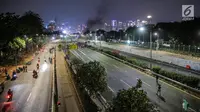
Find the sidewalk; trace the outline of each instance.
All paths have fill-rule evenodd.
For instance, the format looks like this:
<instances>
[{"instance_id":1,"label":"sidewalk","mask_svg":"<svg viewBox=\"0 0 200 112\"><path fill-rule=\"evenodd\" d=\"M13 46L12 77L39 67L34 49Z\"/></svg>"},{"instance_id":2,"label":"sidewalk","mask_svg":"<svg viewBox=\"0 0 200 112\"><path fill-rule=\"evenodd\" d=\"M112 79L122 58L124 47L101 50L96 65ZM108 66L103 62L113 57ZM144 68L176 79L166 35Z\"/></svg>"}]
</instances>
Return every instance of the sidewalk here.
<instances>
[{"instance_id":1,"label":"sidewalk","mask_svg":"<svg viewBox=\"0 0 200 112\"><path fill-rule=\"evenodd\" d=\"M4 67L6 66L0 66L0 70L2 68L6 68L8 72L8 73L10 76L11 78L12 76L12 72L14 69L15 71L17 67L22 67L23 65L23 63L27 62L33 59L33 57L34 59L33 54L29 54L23 57L25 58L21 61L23 62L21 62L16 66L17 65L10 66L12 65L8 66ZM6 80L6 76L4 72L3 71L0 75L0 84L4 82Z\"/></svg>"},{"instance_id":2,"label":"sidewalk","mask_svg":"<svg viewBox=\"0 0 200 112\"><path fill-rule=\"evenodd\" d=\"M58 94L59 98L58 100L61 104L59 108L59 112L81 112L81 110L78 103L78 99L75 92L73 85L73 83L71 81L70 73L68 69L66 67L66 61L65 63L63 52L56 51L57 54L56 55L57 77Z\"/></svg>"}]
</instances>

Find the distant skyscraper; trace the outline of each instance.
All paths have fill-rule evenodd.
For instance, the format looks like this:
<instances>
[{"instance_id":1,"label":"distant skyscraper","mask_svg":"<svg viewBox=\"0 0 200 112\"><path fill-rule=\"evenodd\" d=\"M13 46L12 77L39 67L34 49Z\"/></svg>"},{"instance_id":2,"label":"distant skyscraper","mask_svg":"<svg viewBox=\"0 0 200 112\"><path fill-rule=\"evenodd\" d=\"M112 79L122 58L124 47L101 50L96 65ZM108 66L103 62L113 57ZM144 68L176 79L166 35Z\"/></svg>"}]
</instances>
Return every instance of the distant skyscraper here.
<instances>
[{"instance_id":1,"label":"distant skyscraper","mask_svg":"<svg viewBox=\"0 0 200 112\"><path fill-rule=\"evenodd\" d=\"M148 22L143 20L141 23L142 23L142 27L143 26L148 24Z\"/></svg>"},{"instance_id":2,"label":"distant skyscraper","mask_svg":"<svg viewBox=\"0 0 200 112\"><path fill-rule=\"evenodd\" d=\"M106 31L110 31L111 29L111 25L107 23L104 23L104 30Z\"/></svg>"},{"instance_id":3,"label":"distant skyscraper","mask_svg":"<svg viewBox=\"0 0 200 112\"><path fill-rule=\"evenodd\" d=\"M51 31L56 31L56 24L54 20L52 20L52 22L51 20L47 26L47 28Z\"/></svg>"},{"instance_id":4,"label":"distant skyscraper","mask_svg":"<svg viewBox=\"0 0 200 112\"><path fill-rule=\"evenodd\" d=\"M128 27L130 27L134 26L134 22L131 20L129 20L127 24Z\"/></svg>"},{"instance_id":5,"label":"distant skyscraper","mask_svg":"<svg viewBox=\"0 0 200 112\"><path fill-rule=\"evenodd\" d=\"M137 18L136 26L139 27L141 26L141 21L138 19Z\"/></svg>"},{"instance_id":6,"label":"distant skyscraper","mask_svg":"<svg viewBox=\"0 0 200 112\"><path fill-rule=\"evenodd\" d=\"M117 20L112 20L111 22L112 30L117 30Z\"/></svg>"},{"instance_id":7,"label":"distant skyscraper","mask_svg":"<svg viewBox=\"0 0 200 112\"><path fill-rule=\"evenodd\" d=\"M127 25L124 21L123 25L123 29L126 30L127 29Z\"/></svg>"},{"instance_id":8,"label":"distant skyscraper","mask_svg":"<svg viewBox=\"0 0 200 112\"><path fill-rule=\"evenodd\" d=\"M122 30L123 28L123 22L119 21L118 24L118 30Z\"/></svg>"}]
</instances>

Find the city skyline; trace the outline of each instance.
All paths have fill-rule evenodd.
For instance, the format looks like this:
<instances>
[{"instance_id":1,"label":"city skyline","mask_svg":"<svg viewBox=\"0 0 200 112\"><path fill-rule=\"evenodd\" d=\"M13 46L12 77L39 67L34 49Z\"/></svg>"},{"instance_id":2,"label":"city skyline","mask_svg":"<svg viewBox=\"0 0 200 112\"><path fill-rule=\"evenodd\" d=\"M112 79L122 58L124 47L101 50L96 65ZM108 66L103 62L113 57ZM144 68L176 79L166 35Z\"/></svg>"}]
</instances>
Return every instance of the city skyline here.
<instances>
[{"instance_id":1,"label":"city skyline","mask_svg":"<svg viewBox=\"0 0 200 112\"><path fill-rule=\"evenodd\" d=\"M162 1L154 0L148 1L140 0L142 1L136 0L122 0L124 1L112 0L107 1L105 0L86 0L82 2L78 0L71 1L67 0L66 1L62 0L55 1L49 0L48 1L44 0L39 2L38 0L33 1L27 0L26 1L22 0L15 1L3 0L3 1L0 6L0 12L15 12L18 14L22 14L26 11L31 10L39 14L40 14L46 24L47 22L53 18L57 17L57 20L62 22L67 21L71 23L73 25L83 24L87 23L87 20L96 16L99 15L101 16L103 20L112 20L114 19L122 21L129 20L134 20L138 18L141 18L141 20L145 20L147 15L149 14L153 16L153 20L152 21L153 23L160 22L181 21L182 17L181 12L182 8L182 4L183 5L187 4L194 5L194 16L200 16L200 12L197 11L200 10L200 1L196 0L184 0L178 1L168 0Z\"/></svg>"}]
</instances>

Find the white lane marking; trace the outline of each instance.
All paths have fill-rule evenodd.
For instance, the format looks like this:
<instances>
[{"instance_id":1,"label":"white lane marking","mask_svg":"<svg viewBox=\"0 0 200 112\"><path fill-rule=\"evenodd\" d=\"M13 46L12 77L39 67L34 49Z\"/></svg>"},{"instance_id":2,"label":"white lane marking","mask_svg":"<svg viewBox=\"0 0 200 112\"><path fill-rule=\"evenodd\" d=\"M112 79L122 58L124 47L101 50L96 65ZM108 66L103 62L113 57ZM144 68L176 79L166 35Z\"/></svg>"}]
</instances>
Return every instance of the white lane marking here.
<instances>
[{"instance_id":1,"label":"white lane marking","mask_svg":"<svg viewBox=\"0 0 200 112\"><path fill-rule=\"evenodd\" d=\"M194 112L195 112L197 111L189 107L189 111L190 110Z\"/></svg>"},{"instance_id":2,"label":"white lane marking","mask_svg":"<svg viewBox=\"0 0 200 112\"><path fill-rule=\"evenodd\" d=\"M115 67L119 69L120 69L118 66L114 65L113 66Z\"/></svg>"},{"instance_id":3,"label":"white lane marking","mask_svg":"<svg viewBox=\"0 0 200 112\"><path fill-rule=\"evenodd\" d=\"M27 101L30 99L31 95L31 93L30 93L27 99Z\"/></svg>"},{"instance_id":4,"label":"white lane marking","mask_svg":"<svg viewBox=\"0 0 200 112\"><path fill-rule=\"evenodd\" d=\"M152 86L150 85L144 81L140 79L142 82L143 83L150 87ZM139 78L135 78L138 80L139 80Z\"/></svg>"},{"instance_id":5,"label":"white lane marking","mask_svg":"<svg viewBox=\"0 0 200 112\"><path fill-rule=\"evenodd\" d=\"M108 87L114 94L115 92L109 85Z\"/></svg>"},{"instance_id":6,"label":"white lane marking","mask_svg":"<svg viewBox=\"0 0 200 112\"><path fill-rule=\"evenodd\" d=\"M78 59L80 59L85 62L86 62L76 51L72 51L72 53L76 56L80 58Z\"/></svg>"},{"instance_id":7,"label":"white lane marking","mask_svg":"<svg viewBox=\"0 0 200 112\"><path fill-rule=\"evenodd\" d=\"M127 85L128 87L132 87L130 85L121 79L120 80L120 81Z\"/></svg>"},{"instance_id":8,"label":"white lane marking","mask_svg":"<svg viewBox=\"0 0 200 112\"><path fill-rule=\"evenodd\" d=\"M147 83L143 81L142 80L143 83L150 87L152 86Z\"/></svg>"},{"instance_id":9,"label":"white lane marking","mask_svg":"<svg viewBox=\"0 0 200 112\"><path fill-rule=\"evenodd\" d=\"M106 100L101 94L100 96L104 101L105 103L106 101Z\"/></svg>"},{"instance_id":10,"label":"white lane marking","mask_svg":"<svg viewBox=\"0 0 200 112\"><path fill-rule=\"evenodd\" d=\"M78 49L78 51L79 51L84 55L90 60L92 61L94 60L85 54L85 53Z\"/></svg>"}]
</instances>

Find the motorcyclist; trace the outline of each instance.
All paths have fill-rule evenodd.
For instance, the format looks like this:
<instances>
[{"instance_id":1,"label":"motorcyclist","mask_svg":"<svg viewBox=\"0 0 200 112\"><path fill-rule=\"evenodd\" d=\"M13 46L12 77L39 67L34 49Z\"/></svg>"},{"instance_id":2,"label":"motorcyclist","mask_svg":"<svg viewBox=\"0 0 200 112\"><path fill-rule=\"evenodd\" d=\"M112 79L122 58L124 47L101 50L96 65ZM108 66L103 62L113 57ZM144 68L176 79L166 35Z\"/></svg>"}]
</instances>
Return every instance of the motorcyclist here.
<instances>
[{"instance_id":1,"label":"motorcyclist","mask_svg":"<svg viewBox=\"0 0 200 112\"><path fill-rule=\"evenodd\" d=\"M16 71L14 69L12 75L14 76L16 73Z\"/></svg>"},{"instance_id":2,"label":"motorcyclist","mask_svg":"<svg viewBox=\"0 0 200 112\"><path fill-rule=\"evenodd\" d=\"M33 77L37 76L37 71L35 70L33 70Z\"/></svg>"},{"instance_id":3,"label":"motorcyclist","mask_svg":"<svg viewBox=\"0 0 200 112\"><path fill-rule=\"evenodd\" d=\"M12 90L10 88L7 93L7 94L12 96L13 94Z\"/></svg>"},{"instance_id":4,"label":"motorcyclist","mask_svg":"<svg viewBox=\"0 0 200 112\"><path fill-rule=\"evenodd\" d=\"M39 69L39 63L37 63L37 69Z\"/></svg>"}]
</instances>

